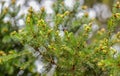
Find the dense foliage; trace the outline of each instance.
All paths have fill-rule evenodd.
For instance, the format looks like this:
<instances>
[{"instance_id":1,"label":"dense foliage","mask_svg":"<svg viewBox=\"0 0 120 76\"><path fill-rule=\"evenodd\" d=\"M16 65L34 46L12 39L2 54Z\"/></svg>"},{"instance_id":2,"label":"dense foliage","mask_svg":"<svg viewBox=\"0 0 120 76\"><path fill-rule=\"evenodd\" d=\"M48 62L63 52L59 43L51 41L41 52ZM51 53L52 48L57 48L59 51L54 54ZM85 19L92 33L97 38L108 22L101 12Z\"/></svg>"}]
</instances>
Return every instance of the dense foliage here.
<instances>
[{"instance_id":1,"label":"dense foliage","mask_svg":"<svg viewBox=\"0 0 120 76\"><path fill-rule=\"evenodd\" d=\"M2 10L0 16L0 51L0 76L14 76L18 75L20 70L24 71L21 76L25 76L29 75L34 76L45 75L55 66L54 76L118 76L120 75L119 70L120 72L120 57L119 52L116 51L112 46L115 44L119 44L120 42L120 33L118 28L116 27L119 27L120 15L120 4L118 1L113 7L113 12L112 16L108 21L107 25L104 29L100 26L100 29L94 31L93 27L96 22L96 20L94 19L90 19L88 14L86 10L88 8L85 6L80 6L78 0L76 0L76 2L73 8L74 9L67 8L64 4L63 0L59 0L54 3L53 5L54 13L49 15L45 13L45 8L43 7L42 6L39 12L35 12L32 7L29 8L28 13L25 20L25 27L21 29L19 29L17 22L18 19L23 18L23 16L17 19L16 16L18 14L19 10L20 7L16 7L15 4L14 0L12 0L11 6L8 8L4 8L0 9ZM39 59L40 57L40 61L44 63L43 71L40 73L36 72L36 68L34 62ZM3 21L6 16L10 16L12 20L13 21L8 21L7 23ZM80 11L84 11L84 14L81 19L81 17L77 17L76 13L77 14ZM10 8L15 9L16 9L16 11L12 11L8 9Z\"/></svg>"}]
</instances>

